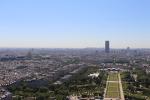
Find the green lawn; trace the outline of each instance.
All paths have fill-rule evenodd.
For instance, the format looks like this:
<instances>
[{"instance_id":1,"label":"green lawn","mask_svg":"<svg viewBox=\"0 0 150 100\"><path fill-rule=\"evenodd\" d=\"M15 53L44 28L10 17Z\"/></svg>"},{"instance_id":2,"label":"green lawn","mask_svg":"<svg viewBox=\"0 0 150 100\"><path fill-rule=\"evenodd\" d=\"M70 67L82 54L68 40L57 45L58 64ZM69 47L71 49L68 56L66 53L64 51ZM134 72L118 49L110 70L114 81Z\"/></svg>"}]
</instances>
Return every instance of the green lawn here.
<instances>
[{"instance_id":1,"label":"green lawn","mask_svg":"<svg viewBox=\"0 0 150 100\"><path fill-rule=\"evenodd\" d=\"M118 81L118 74L116 73L111 73L110 75L109 73L108 81Z\"/></svg>"},{"instance_id":2,"label":"green lawn","mask_svg":"<svg viewBox=\"0 0 150 100\"><path fill-rule=\"evenodd\" d=\"M119 83L108 82L108 84L106 94L106 98L119 98L120 97L119 84Z\"/></svg>"},{"instance_id":3,"label":"green lawn","mask_svg":"<svg viewBox=\"0 0 150 100\"><path fill-rule=\"evenodd\" d=\"M106 97L107 98L119 98L120 97L119 92L107 92Z\"/></svg>"},{"instance_id":4,"label":"green lawn","mask_svg":"<svg viewBox=\"0 0 150 100\"><path fill-rule=\"evenodd\" d=\"M111 73L110 75L109 73L108 80L109 81L115 81L117 82L108 82L107 85L106 98L119 98L120 96L119 82L118 84L117 80L118 82L118 74L116 73Z\"/></svg>"},{"instance_id":5,"label":"green lawn","mask_svg":"<svg viewBox=\"0 0 150 100\"><path fill-rule=\"evenodd\" d=\"M118 92L119 90L119 88L117 87L109 87L107 90L107 91L112 92Z\"/></svg>"},{"instance_id":6,"label":"green lawn","mask_svg":"<svg viewBox=\"0 0 150 100\"><path fill-rule=\"evenodd\" d=\"M114 87L118 87L119 83L115 82L108 82L108 86Z\"/></svg>"}]
</instances>

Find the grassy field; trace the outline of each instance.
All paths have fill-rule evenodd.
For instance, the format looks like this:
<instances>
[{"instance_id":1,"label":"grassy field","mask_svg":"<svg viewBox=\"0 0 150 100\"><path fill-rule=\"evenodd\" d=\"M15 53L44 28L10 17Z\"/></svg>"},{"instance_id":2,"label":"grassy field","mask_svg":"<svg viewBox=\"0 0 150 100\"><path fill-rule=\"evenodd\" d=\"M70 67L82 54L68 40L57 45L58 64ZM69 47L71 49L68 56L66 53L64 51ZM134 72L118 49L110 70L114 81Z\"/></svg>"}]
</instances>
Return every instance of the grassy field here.
<instances>
[{"instance_id":1,"label":"grassy field","mask_svg":"<svg viewBox=\"0 0 150 100\"><path fill-rule=\"evenodd\" d=\"M109 73L107 87L106 96L104 97L109 98L119 98L120 96L120 92L119 85L118 80L119 82L118 75L117 73L111 73L110 75ZM117 81L115 82L108 82L110 81Z\"/></svg>"},{"instance_id":2,"label":"grassy field","mask_svg":"<svg viewBox=\"0 0 150 100\"><path fill-rule=\"evenodd\" d=\"M116 73L111 73L110 75L109 73L108 81L118 81L118 74Z\"/></svg>"},{"instance_id":3,"label":"grassy field","mask_svg":"<svg viewBox=\"0 0 150 100\"><path fill-rule=\"evenodd\" d=\"M115 82L117 83L109 82L108 82L107 86L108 84L106 94L106 98L119 98L120 97L119 84L120 83Z\"/></svg>"},{"instance_id":4,"label":"grassy field","mask_svg":"<svg viewBox=\"0 0 150 100\"><path fill-rule=\"evenodd\" d=\"M119 98L120 96L118 92L107 92L106 98Z\"/></svg>"}]
</instances>

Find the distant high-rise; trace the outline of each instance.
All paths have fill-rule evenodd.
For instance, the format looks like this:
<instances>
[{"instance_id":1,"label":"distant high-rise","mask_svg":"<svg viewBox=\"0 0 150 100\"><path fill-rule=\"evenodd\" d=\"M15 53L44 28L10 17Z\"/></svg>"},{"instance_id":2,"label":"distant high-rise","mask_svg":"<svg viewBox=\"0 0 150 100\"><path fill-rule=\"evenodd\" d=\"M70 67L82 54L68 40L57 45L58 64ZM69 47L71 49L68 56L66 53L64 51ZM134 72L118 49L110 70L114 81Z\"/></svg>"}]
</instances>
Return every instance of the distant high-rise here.
<instances>
[{"instance_id":1,"label":"distant high-rise","mask_svg":"<svg viewBox=\"0 0 150 100\"><path fill-rule=\"evenodd\" d=\"M109 41L105 41L105 53L109 53L110 52Z\"/></svg>"}]
</instances>

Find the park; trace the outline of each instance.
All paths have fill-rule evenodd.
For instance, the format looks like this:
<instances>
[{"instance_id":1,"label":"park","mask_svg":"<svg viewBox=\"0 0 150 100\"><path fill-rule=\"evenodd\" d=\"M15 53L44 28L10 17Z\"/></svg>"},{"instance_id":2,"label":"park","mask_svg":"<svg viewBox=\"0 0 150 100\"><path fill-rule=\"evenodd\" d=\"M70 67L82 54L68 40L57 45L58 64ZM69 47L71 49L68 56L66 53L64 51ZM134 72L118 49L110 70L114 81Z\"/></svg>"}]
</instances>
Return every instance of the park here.
<instances>
[{"instance_id":1,"label":"park","mask_svg":"<svg viewBox=\"0 0 150 100\"><path fill-rule=\"evenodd\" d=\"M117 100L115 99L120 100L124 100L123 92L122 87L120 76L120 73L118 72L110 72L107 79L106 87L104 97L105 97L104 100Z\"/></svg>"}]
</instances>

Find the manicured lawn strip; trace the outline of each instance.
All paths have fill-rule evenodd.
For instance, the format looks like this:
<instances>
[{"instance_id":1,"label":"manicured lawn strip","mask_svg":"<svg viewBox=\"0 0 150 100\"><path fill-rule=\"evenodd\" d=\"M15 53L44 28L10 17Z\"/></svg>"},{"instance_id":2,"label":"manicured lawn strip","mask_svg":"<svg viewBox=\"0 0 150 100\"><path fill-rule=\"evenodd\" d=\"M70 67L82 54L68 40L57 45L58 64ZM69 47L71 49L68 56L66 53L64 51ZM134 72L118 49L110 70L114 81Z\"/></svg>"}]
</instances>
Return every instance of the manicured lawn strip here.
<instances>
[{"instance_id":1,"label":"manicured lawn strip","mask_svg":"<svg viewBox=\"0 0 150 100\"><path fill-rule=\"evenodd\" d=\"M110 92L114 92L119 91L118 87L109 87L107 91Z\"/></svg>"},{"instance_id":2,"label":"manicured lawn strip","mask_svg":"<svg viewBox=\"0 0 150 100\"><path fill-rule=\"evenodd\" d=\"M119 83L116 81L119 81L118 74L116 73L112 73L110 74L109 74L108 78L107 89L106 94L106 98L119 98L120 96L120 94ZM108 82L110 81L115 81L117 82Z\"/></svg>"},{"instance_id":3,"label":"manicured lawn strip","mask_svg":"<svg viewBox=\"0 0 150 100\"><path fill-rule=\"evenodd\" d=\"M118 87L119 83L115 82L108 82L108 85L112 87Z\"/></svg>"},{"instance_id":4,"label":"manicured lawn strip","mask_svg":"<svg viewBox=\"0 0 150 100\"><path fill-rule=\"evenodd\" d=\"M107 98L119 98L120 96L119 97L119 92L107 92L106 97Z\"/></svg>"},{"instance_id":5,"label":"manicured lawn strip","mask_svg":"<svg viewBox=\"0 0 150 100\"><path fill-rule=\"evenodd\" d=\"M119 83L108 82L108 85L106 93L106 97L109 98L119 98L120 97L119 84Z\"/></svg>"},{"instance_id":6,"label":"manicured lawn strip","mask_svg":"<svg viewBox=\"0 0 150 100\"><path fill-rule=\"evenodd\" d=\"M116 73L112 73L114 74L109 74L108 82L109 81L118 81L118 74Z\"/></svg>"},{"instance_id":7,"label":"manicured lawn strip","mask_svg":"<svg viewBox=\"0 0 150 100\"><path fill-rule=\"evenodd\" d=\"M108 84L107 91L110 92L118 92L119 90L119 84L117 83L108 82Z\"/></svg>"}]
</instances>

